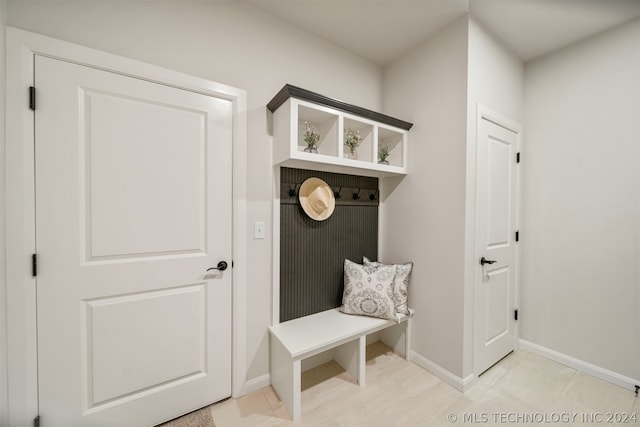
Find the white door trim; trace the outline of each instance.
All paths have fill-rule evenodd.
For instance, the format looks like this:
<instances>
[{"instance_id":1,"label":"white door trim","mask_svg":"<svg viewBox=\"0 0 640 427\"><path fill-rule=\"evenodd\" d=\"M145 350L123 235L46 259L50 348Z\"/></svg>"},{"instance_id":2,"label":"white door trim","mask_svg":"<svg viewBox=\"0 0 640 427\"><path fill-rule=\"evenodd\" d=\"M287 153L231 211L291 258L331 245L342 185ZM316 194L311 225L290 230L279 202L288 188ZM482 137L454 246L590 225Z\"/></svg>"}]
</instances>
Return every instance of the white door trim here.
<instances>
[{"instance_id":1,"label":"white door trim","mask_svg":"<svg viewBox=\"0 0 640 427\"><path fill-rule=\"evenodd\" d=\"M476 124L473 137L474 145L474 165L477 165L478 136L481 120L485 119L515 133L517 140L516 146L519 153L522 149L522 126L514 120L480 103L476 103ZM472 280L473 298L471 302L473 307L475 307L478 254L477 253L477 226L478 210L476 194L477 169L474 166L473 175L474 182L473 189L473 203L474 203L472 227L473 227L473 244L471 260L472 264L471 271L473 271ZM516 219L515 229L520 230L521 184L521 167L516 168L515 184L517 188L516 194L515 207L516 211L515 215ZM520 260L520 254L519 245L515 245L515 268L514 299L517 308L519 305L520 274L519 270ZM478 372L477 359L475 352L476 344L475 327L476 313L473 309L473 328L472 337L473 359L473 374L476 379L483 372ZM515 322L515 345L518 346L519 334L519 323Z\"/></svg>"},{"instance_id":2,"label":"white door trim","mask_svg":"<svg viewBox=\"0 0 640 427\"><path fill-rule=\"evenodd\" d=\"M233 105L233 256L235 267L232 271L233 291L232 302L232 396L237 397L244 392L246 377L246 316L247 216L246 193L247 181L246 94L244 90L89 48L13 28L6 27L6 128L5 157L6 191L5 205L6 251L6 297L8 361L8 393L9 425L29 425L38 413L35 280L31 275L31 254L35 252L34 157L33 143L34 139L33 112L29 109L28 88L33 85L34 53L47 56L229 100Z\"/></svg>"}]
</instances>

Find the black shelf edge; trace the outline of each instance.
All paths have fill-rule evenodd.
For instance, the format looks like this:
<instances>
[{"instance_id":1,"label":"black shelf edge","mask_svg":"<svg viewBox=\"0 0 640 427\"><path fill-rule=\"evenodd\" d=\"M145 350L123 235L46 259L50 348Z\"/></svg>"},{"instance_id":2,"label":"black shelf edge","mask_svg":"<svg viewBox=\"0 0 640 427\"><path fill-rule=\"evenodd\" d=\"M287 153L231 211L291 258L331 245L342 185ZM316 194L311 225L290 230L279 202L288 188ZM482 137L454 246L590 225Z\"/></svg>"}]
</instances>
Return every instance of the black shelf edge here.
<instances>
[{"instance_id":1,"label":"black shelf edge","mask_svg":"<svg viewBox=\"0 0 640 427\"><path fill-rule=\"evenodd\" d=\"M292 97L321 105L330 107L391 126L409 131L414 124L390 116L327 97L311 91L287 84L273 97L266 107L273 113L285 102Z\"/></svg>"}]
</instances>

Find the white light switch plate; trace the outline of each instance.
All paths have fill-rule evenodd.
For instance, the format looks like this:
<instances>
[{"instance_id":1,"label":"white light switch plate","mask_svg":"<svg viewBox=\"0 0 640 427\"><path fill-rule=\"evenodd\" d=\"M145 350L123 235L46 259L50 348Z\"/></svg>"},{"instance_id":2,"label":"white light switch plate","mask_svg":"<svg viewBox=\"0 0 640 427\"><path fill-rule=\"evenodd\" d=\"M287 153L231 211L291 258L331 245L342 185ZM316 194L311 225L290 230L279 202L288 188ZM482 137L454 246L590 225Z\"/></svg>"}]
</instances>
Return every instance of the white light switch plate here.
<instances>
[{"instance_id":1,"label":"white light switch plate","mask_svg":"<svg viewBox=\"0 0 640 427\"><path fill-rule=\"evenodd\" d=\"M263 222L254 222L254 239L265 239L265 223Z\"/></svg>"}]
</instances>

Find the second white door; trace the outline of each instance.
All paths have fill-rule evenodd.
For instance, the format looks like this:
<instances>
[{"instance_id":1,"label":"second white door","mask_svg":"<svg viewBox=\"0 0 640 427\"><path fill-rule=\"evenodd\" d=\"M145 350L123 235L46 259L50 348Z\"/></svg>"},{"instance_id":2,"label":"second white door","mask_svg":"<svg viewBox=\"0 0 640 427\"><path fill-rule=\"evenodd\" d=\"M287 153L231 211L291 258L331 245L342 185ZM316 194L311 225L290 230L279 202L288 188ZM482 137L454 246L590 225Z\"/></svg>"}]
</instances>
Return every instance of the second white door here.
<instances>
[{"instance_id":1,"label":"second white door","mask_svg":"<svg viewBox=\"0 0 640 427\"><path fill-rule=\"evenodd\" d=\"M482 373L514 349L516 344L515 322L516 258L516 244L515 240L516 224L517 185L516 162L518 147L518 135L515 131L501 125L485 117L481 117L478 122L477 149L476 201L477 205L476 242L476 266L474 328L474 370L476 374Z\"/></svg>"},{"instance_id":2,"label":"second white door","mask_svg":"<svg viewBox=\"0 0 640 427\"><path fill-rule=\"evenodd\" d=\"M36 188L38 376L39 409L42 422L49 426L154 425L231 395L231 272L207 269L225 260L231 266L232 207L231 178L232 105L229 101L38 55L34 63L38 105L35 114Z\"/></svg>"}]
</instances>

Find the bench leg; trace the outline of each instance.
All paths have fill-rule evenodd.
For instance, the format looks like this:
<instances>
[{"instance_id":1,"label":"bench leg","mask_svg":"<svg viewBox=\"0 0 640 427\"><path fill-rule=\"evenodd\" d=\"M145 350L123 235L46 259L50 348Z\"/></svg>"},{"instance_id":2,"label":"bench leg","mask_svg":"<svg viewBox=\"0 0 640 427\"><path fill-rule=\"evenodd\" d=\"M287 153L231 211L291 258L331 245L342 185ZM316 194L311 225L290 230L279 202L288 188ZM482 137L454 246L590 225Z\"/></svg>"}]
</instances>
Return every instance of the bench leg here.
<instances>
[{"instance_id":1,"label":"bench leg","mask_svg":"<svg viewBox=\"0 0 640 427\"><path fill-rule=\"evenodd\" d=\"M412 336L413 336L412 332L413 318L411 317L404 323L406 323L405 336L405 351L404 355L406 360L409 361L412 347Z\"/></svg>"},{"instance_id":2,"label":"bench leg","mask_svg":"<svg viewBox=\"0 0 640 427\"><path fill-rule=\"evenodd\" d=\"M300 360L292 360L290 353L282 346L278 340L272 338L270 359L271 369L271 383L283 404L290 414L294 421L299 419L301 415L301 364Z\"/></svg>"},{"instance_id":3,"label":"bench leg","mask_svg":"<svg viewBox=\"0 0 640 427\"><path fill-rule=\"evenodd\" d=\"M363 336L355 340L344 344L336 348L334 356L337 363L343 367L356 381L361 386L365 386L366 342L366 336Z\"/></svg>"}]
</instances>

